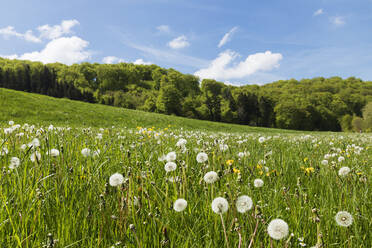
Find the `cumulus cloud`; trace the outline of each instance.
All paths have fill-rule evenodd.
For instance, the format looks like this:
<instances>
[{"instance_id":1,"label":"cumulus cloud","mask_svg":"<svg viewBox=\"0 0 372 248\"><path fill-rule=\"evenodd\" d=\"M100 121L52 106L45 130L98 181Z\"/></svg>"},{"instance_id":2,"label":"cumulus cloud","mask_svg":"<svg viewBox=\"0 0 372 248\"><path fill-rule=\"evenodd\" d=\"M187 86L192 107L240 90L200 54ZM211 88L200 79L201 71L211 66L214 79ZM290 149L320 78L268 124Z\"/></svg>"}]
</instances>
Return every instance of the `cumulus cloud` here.
<instances>
[{"instance_id":1,"label":"cumulus cloud","mask_svg":"<svg viewBox=\"0 0 372 248\"><path fill-rule=\"evenodd\" d=\"M346 21L345 23L345 18L341 16L336 16L334 17L330 17L330 21L333 25L337 26L341 26L345 25Z\"/></svg>"},{"instance_id":2,"label":"cumulus cloud","mask_svg":"<svg viewBox=\"0 0 372 248\"><path fill-rule=\"evenodd\" d=\"M282 58L282 55L279 53L272 53L271 51L267 51L263 53L258 53L250 55L243 61L241 61L238 63L231 63L239 57L239 54L233 51L227 50L227 51L220 53L218 57L212 61L208 67L197 71L193 74L203 79L207 78L211 79L222 80L238 79L246 77L251 75L257 72L264 71L269 71L275 68L279 67L279 62Z\"/></svg>"},{"instance_id":3,"label":"cumulus cloud","mask_svg":"<svg viewBox=\"0 0 372 248\"><path fill-rule=\"evenodd\" d=\"M238 29L237 27L233 27L228 33L226 33L220 41L218 45L219 49L221 47L231 40L232 36L236 31Z\"/></svg>"},{"instance_id":4,"label":"cumulus cloud","mask_svg":"<svg viewBox=\"0 0 372 248\"><path fill-rule=\"evenodd\" d=\"M324 13L323 9L319 9L313 13L313 16L316 16L324 14Z\"/></svg>"},{"instance_id":5,"label":"cumulus cloud","mask_svg":"<svg viewBox=\"0 0 372 248\"><path fill-rule=\"evenodd\" d=\"M49 26L48 24L46 25L40 26L37 28L40 33L40 37L42 38L51 39L55 39L60 37L66 34L70 34L72 32L71 30L74 26L79 25L79 22L78 21L74 19L75 20L63 20L60 25Z\"/></svg>"},{"instance_id":6,"label":"cumulus cloud","mask_svg":"<svg viewBox=\"0 0 372 248\"><path fill-rule=\"evenodd\" d=\"M89 43L78 37L75 36L71 37L63 37L50 41L43 50L39 51L35 51L30 53L26 53L20 56L16 55L10 55L14 58L24 60L39 61L45 63L51 63L58 62L70 65L74 63L78 63L84 61L90 57L90 52L85 50Z\"/></svg>"},{"instance_id":7,"label":"cumulus cloud","mask_svg":"<svg viewBox=\"0 0 372 248\"><path fill-rule=\"evenodd\" d=\"M187 41L187 37L184 35L182 35L174 39L168 43L168 46L173 49L179 49L184 48L189 46L191 44Z\"/></svg>"},{"instance_id":8,"label":"cumulus cloud","mask_svg":"<svg viewBox=\"0 0 372 248\"><path fill-rule=\"evenodd\" d=\"M137 65L149 65L154 64L152 62L148 62L143 60L144 59L138 59L133 62L133 63Z\"/></svg>"},{"instance_id":9,"label":"cumulus cloud","mask_svg":"<svg viewBox=\"0 0 372 248\"><path fill-rule=\"evenodd\" d=\"M103 58L102 61L103 63L108 64L113 64L125 62L125 60L114 56L107 56Z\"/></svg>"},{"instance_id":10,"label":"cumulus cloud","mask_svg":"<svg viewBox=\"0 0 372 248\"><path fill-rule=\"evenodd\" d=\"M41 39L33 35L33 32L30 30L26 31L25 33L21 33L17 32L13 26L7 26L7 27L0 29L0 36L1 34L4 38L8 38L12 36L14 36L23 39L27 41L38 43L41 42Z\"/></svg>"},{"instance_id":11,"label":"cumulus cloud","mask_svg":"<svg viewBox=\"0 0 372 248\"><path fill-rule=\"evenodd\" d=\"M157 30L163 33L170 33L170 27L167 25L161 25L155 28L157 29Z\"/></svg>"}]
</instances>

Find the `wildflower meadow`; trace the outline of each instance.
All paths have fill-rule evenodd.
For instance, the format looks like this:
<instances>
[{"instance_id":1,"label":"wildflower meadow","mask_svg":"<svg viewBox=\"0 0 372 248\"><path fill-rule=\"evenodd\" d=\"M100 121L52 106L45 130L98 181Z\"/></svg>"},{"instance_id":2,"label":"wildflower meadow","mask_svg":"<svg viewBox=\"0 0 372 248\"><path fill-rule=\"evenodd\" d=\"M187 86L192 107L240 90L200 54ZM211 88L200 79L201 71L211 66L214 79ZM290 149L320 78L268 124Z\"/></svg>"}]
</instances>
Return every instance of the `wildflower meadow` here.
<instances>
[{"instance_id":1,"label":"wildflower meadow","mask_svg":"<svg viewBox=\"0 0 372 248\"><path fill-rule=\"evenodd\" d=\"M372 247L372 211L371 174L372 136L368 134L322 133L264 133L235 132L231 133L194 130L184 130L180 127L170 125L166 128L148 127L126 128L122 127L98 128L88 128L49 125L38 126L10 121L2 124L0 131L0 160L2 172L0 178L0 247L193 247Z\"/></svg>"}]
</instances>

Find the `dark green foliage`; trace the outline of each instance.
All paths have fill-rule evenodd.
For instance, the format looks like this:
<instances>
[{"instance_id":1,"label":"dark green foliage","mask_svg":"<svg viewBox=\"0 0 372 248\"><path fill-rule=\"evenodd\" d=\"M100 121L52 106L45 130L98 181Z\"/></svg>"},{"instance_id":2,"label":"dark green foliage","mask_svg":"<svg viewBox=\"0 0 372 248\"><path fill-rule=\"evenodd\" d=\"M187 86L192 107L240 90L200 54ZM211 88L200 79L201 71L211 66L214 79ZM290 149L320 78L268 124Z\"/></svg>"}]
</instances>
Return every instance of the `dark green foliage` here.
<instances>
[{"instance_id":1,"label":"dark green foliage","mask_svg":"<svg viewBox=\"0 0 372 248\"><path fill-rule=\"evenodd\" d=\"M204 79L200 85L198 77L188 74L183 74L173 69L166 69L153 65L137 65L125 63L112 64L84 63L68 66L60 63L44 64L37 62L4 59L0 58L0 87L32 92L57 97L116 106L121 107L176 115L191 118L256 126L285 128L290 129L329 131L352 130L358 129L352 126L352 116L361 117L366 103L372 101L372 82L364 82L359 79L352 77L345 79L338 77L305 79L298 81L294 79L282 80L262 86L252 85L237 87L231 86L209 79ZM358 125L361 120L355 118ZM369 126L360 128L367 130Z\"/></svg>"}]
</instances>

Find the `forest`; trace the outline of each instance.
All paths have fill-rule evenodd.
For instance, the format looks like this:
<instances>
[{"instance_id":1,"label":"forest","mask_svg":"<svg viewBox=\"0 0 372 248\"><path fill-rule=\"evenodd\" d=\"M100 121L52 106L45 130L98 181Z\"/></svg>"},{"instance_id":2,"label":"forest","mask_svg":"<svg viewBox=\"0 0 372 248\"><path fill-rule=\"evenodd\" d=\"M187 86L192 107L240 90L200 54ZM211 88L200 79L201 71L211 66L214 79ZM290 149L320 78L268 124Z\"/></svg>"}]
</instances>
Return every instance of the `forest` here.
<instances>
[{"instance_id":1,"label":"forest","mask_svg":"<svg viewBox=\"0 0 372 248\"><path fill-rule=\"evenodd\" d=\"M256 85L233 86L209 79L201 80L192 74L183 74L171 68L165 69L155 65L136 65L129 63L108 64L88 63L74 64L70 66L59 63L46 64L35 62L0 58L0 87L42 94L50 96L103 104L126 108L186 117L190 118L255 126L302 130L333 131L372 131L372 82L352 77L345 79L339 77L303 79L299 81L294 79L278 81L260 86Z\"/></svg>"}]
</instances>

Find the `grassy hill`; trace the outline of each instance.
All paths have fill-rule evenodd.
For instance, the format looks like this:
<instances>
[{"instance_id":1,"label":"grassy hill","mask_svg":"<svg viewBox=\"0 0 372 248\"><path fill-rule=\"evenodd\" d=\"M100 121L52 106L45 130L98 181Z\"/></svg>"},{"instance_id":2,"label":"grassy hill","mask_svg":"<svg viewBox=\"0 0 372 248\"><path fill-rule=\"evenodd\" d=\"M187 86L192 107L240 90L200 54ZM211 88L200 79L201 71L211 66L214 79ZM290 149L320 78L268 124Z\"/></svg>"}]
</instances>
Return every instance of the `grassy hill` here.
<instances>
[{"instance_id":1,"label":"grassy hill","mask_svg":"<svg viewBox=\"0 0 372 248\"><path fill-rule=\"evenodd\" d=\"M0 119L0 123L4 123L12 120L18 123L43 124L47 125L51 123L55 125L68 125L78 127L83 126L102 127L119 126L134 127L141 126L148 127L152 126L159 127L165 127L169 125L180 128L189 129L195 129L209 131L232 132L295 132L293 131L253 127L231 124L220 123L190 119L179 117L146 112L108 106L104 105L87 103L65 99L55 98L42 95L0 88L0 106L1 112Z\"/></svg>"}]
</instances>

